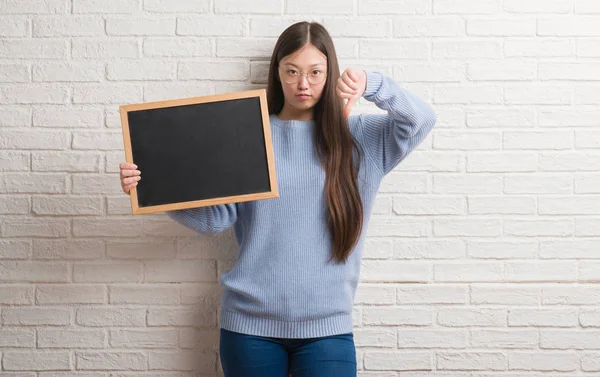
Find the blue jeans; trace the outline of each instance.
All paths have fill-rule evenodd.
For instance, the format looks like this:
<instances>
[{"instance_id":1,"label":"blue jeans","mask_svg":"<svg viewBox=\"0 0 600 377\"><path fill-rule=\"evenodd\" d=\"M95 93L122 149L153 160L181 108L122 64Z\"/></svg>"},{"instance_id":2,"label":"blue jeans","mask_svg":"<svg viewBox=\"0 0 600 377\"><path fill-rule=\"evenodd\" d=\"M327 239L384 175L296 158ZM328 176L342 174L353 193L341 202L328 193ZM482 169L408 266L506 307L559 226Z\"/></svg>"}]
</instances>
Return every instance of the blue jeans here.
<instances>
[{"instance_id":1,"label":"blue jeans","mask_svg":"<svg viewBox=\"0 0 600 377\"><path fill-rule=\"evenodd\" d=\"M289 339L262 337L242 334L220 329L220 358L225 377L287 377L291 373L291 377L356 377L356 354L353 333L316 338L302 339Z\"/></svg>"}]
</instances>

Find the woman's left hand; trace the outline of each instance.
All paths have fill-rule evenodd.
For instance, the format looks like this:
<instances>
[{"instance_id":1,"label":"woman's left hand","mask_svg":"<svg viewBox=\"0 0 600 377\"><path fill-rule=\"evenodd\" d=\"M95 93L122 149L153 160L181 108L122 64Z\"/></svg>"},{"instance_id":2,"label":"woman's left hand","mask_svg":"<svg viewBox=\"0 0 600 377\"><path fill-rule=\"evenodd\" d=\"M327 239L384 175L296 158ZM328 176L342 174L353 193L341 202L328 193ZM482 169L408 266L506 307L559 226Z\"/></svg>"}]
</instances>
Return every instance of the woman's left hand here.
<instances>
[{"instance_id":1,"label":"woman's left hand","mask_svg":"<svg viewBox=\"0 0 600 377\"><path fill-rule=\"evenodd\" d=\"M340 98L348 100L344 109L344 116L347 118L350 114L351 110L354 105L362 96L366 89L367 74L364 70L356 68L346 68L344 71L339 79L338 79L336 91Z\"/></svg>"}]
</instances>

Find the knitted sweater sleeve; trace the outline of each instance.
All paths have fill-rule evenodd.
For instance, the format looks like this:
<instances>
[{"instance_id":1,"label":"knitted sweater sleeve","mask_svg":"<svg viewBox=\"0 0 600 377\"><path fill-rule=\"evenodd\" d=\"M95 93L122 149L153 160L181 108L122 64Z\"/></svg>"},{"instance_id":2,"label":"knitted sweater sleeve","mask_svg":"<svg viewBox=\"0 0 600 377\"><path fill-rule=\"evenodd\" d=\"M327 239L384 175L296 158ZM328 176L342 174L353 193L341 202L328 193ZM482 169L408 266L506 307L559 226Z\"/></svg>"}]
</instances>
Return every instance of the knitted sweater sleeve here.
<instances>
[{"instance_id":1,"label":"knitted sweater sleeve","mask_svg":"<svg viewBox=\"0 0 600 377\"><path fill-rule=\"evenodd\" d=\"M173 220L199 233L208 235L217 233L225 230L231 227L237 221L237 207L235 203L230 204L216 205L211 206L169 211L165 213Z\"/></svg>"},{"instance_id":2,"label":"knitted sweater sleeve","mask_svg":"<svg viewBox=\"0 0 600 377\"><path fill-rule=\"evenodd\" d=\"M357 138L365 150L366 154L382 175L388 174L392 170L414 149L421 143L433 127L436 121L436 116L432 108L425 102L402 88L392 79L378 72L367 72L367 86L363 96L367 100L373 102L381 109L386 110L388 114L362 114L357 117Z\"/></svg>"}]
</instances>

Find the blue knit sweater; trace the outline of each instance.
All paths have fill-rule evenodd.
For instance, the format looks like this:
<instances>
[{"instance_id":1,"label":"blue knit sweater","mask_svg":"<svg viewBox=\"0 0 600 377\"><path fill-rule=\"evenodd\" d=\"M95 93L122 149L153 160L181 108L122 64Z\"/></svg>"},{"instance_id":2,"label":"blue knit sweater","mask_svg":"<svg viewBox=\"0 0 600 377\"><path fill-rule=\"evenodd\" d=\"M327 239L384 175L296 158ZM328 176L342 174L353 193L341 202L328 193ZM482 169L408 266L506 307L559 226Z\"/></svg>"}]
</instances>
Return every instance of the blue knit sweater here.
<instances>
[{"instance_id":1,"label":"blue knit sweater","mask_svg":"<svg viewBox=\"0 0 600 377\"><path fill-rule=\"evenodd\" d=\"M220 282L224 288L221 300L220 326L224 329L246 334L282 338L308 338L352 332L352 310L359 274L364 238L375 198L382 178L420 144L434 126L435 114L428 104L404 90L391 78L376 72L367 72L367 87L363 96L388 114L365 114L349 117L350 131L365 152L359 170L359 188L364 205L364 223L361 238L345 264L328 263L331 253L331 239L327 227L327 211L324 190L325 175L313 147L314 121L283 121L273 114L270 117L276 172L280 196L278 198L166 212L172 219L202 234L213 234L234 226L235 235L240 248L238 260L232 269L221 276Z\"/></svg>"}]
</instances>

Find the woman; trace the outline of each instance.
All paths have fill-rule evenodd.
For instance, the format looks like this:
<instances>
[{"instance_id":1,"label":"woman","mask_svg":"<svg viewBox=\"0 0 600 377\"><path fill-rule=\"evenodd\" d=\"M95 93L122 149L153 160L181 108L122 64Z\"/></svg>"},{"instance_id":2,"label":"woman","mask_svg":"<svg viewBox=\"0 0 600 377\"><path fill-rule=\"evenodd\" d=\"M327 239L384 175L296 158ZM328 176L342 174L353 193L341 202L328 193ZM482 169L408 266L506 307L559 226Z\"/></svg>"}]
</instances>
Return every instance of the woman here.
<instances>
[{"instance_id":1,"label":"woman","mask_svg":"<svg viewBox=\"0 0 600 377\"><path fill-rule=\"evenodd\" d=\"M366 227L381 179L414 149L429 133L435 122L435 114L428 105L399 87L392 79L378 73L348 67L340 76L334 45L328 32L318 23L299 22L286 29L276 43L270 65L267 94L280 198L173 211L167 213L172 219L202 234L213 234L233 226L240 249L237 264L219 279L224 288L220 321L220 349L221 363L226 377L286 377L290 372L293 377L356 377L356 360L352 329L352 307L359 276L361 255ZM349 116L351 108L362 95L388 114ZM125 192L136 186L141 174L135 165L121 163L121 183Z\"/></svg>"}]
</instances>

